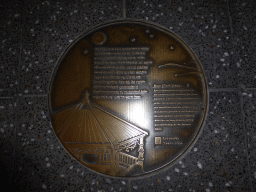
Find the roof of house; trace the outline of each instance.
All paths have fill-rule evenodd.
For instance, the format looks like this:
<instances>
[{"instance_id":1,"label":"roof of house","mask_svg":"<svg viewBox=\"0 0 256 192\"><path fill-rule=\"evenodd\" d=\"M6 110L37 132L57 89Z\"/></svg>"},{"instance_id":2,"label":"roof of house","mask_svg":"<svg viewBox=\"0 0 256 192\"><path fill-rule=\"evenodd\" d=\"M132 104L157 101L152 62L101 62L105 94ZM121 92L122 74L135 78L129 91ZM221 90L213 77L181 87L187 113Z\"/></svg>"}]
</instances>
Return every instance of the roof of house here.
<instances>
[{"instance_id":1,"label":"roof of house","mask_svg":"<svg viewBox=\"0 0 256 192\"><path fill-rule=\"evenodd\" d=\"M86 91L85 96L81 102L75 105L61 111L57 113L52 116L52 122L56 133L62 141L68 142L85 143L90 144L94 143L101 144L105 144L110 143L114 145L121 145L130 141L143 137L149 133L123 119L103 109L99 106L91 102L90 103L88 91L87 93Z\"/></svg>"}]
</instances>

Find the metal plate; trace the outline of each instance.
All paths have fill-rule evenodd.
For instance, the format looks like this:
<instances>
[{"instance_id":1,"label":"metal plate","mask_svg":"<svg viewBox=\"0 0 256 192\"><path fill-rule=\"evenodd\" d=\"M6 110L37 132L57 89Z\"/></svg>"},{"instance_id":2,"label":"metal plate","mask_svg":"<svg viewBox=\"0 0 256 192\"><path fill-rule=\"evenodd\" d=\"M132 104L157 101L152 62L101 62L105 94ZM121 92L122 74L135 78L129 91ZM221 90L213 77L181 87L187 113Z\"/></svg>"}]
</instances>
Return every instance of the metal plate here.
<instances>
[{"instance_id":1,"label":"metal plate","mask_svg":"<svg viewBox=\"0 0 256 192\"><path fill-rule=\"evenodd\" d=\"M203 70L196 56L191 50L178 36L167 30L155 25L136 21L119 21L100 26L85 34L70 46L58 63L52 79L49 95L49 102L52 124L56 134L62 144L71 155L85 166L97 172L112 176L143 176L169 166L182 157L195 142L201 129L206 114L208 98L206 82Z\"/></svg>"}]
</instances>

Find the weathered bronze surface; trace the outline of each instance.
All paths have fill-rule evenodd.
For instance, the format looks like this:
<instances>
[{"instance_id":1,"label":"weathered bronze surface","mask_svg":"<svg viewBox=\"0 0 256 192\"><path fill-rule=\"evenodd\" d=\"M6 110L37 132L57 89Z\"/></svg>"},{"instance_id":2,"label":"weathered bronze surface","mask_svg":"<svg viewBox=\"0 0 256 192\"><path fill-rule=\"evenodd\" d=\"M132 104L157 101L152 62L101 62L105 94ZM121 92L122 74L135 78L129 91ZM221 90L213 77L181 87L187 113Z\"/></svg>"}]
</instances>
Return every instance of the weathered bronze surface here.
<instances>
[{"instance_id":1,"label":"weathered bronze surface","mask_svg":"<svg viewBox=\"0 0 256 192\"><path fill-rule=\"evenodd\" d=\"M134 21L120 21L95 28L76 41L66 52L60 60L52 79L49 95L49 103L53 128L61 143L71 155L84 165L95 171L112 176L142 176L155 171L160 170L176 161L193 145L201 129L207 109L207 89L204 74L199 62L195 55L181 39L169 31L150 24Z\"/></svg>"}]
</instances>

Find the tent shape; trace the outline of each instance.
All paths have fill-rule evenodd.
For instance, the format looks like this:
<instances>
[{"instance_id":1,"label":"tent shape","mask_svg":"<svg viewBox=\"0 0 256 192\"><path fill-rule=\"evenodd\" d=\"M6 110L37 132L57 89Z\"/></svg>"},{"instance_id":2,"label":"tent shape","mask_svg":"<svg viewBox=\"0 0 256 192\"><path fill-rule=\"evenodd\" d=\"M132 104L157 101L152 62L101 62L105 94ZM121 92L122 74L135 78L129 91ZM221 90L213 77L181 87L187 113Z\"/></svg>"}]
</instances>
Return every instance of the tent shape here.
<instances>
[{"instance_id":1,"label":"tent shape","mask_svg":"<svg viewBox=\"0 0 256 192\"><path fill-rule=\"evenodd\" d=\"M64 142L69 143L92 144L111 144L114 148L114 149L119 151L124 149L128 144L133 142L142 138L149 133L140 128L103 109L99 106L93 103L89 99L89 93L86 91L85 96L81 102L75 105L61 111L53 115L53 124L56 133L60 139Z\"/></svg>"}]
</instances>

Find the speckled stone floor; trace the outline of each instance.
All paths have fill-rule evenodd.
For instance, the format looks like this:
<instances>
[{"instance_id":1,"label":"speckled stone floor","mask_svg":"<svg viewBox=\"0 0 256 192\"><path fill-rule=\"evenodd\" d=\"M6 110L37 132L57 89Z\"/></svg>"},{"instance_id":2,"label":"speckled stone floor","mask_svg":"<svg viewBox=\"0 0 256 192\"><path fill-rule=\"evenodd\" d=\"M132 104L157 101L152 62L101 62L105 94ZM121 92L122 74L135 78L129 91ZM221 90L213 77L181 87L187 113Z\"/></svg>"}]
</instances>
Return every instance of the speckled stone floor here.
<instances>
[{"instance_id":1,"label":"speckled stone floor","mask_svg":"<svg viewBox=\"0 0 256 192\"><path fill-rule=\"evenodd\" d=\"M106 191L149 191L204 191L208 192L237 191L256 191L256 54L255 50L256 38L256 0L186 0L182 1L152 0L72 0L49 1L37 0L2 0L0 4L1 16L0 99L0 151L1 173L4 177L1 181L1 187L5 185L18 191ZM47 92L49 88L50 78L57 61L67 46L78 37L92 27L107 21L128 18L145 20L157 23L169 29L179 35L192 49L196 54L204 67L210 94L208 116L202 134L193 148L182 160L169 169L154 176L138 179L124 179L107 177L91 172L67 154L55 136L49 117Z\"/></svg>"}]
</instances>

